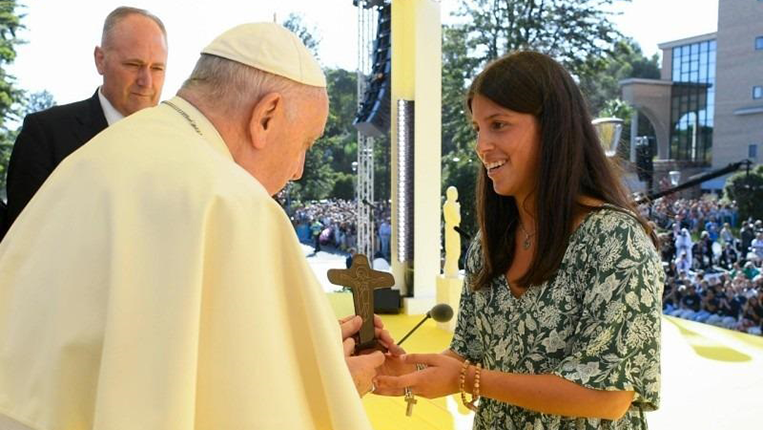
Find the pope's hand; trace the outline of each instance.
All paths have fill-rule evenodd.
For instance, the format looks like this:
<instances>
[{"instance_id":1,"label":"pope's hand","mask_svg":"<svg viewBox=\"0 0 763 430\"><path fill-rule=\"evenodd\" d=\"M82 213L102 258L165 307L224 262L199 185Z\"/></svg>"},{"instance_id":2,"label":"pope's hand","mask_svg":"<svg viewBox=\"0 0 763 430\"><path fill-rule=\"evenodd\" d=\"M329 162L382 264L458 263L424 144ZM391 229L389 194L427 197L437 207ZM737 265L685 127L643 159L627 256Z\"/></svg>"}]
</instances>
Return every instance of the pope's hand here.
<instances>
[{"instance_id":1,"label":"pope's hand","mask_svg":"<svg viewBox=\"0 0 763 430\"><path fill-rule=\"evenodd\" d=\"M372 352L374 353L355 356L347 356L345 359L357 391L361 397L370 392L374 391L375 387L372 382L377 373L377 368L381 366L385 361L385 357L383 353L379 351Z\"/></svg>"},{"instance_id":2,"label":"pope's hand","mask_svg":"<svg viewBox=\"0 0 763 430\"><path fill-rule=\"evenodd\" d=\"M356 334L360 329L362 324L362 317L355 315L351 315L339 320L342 333L342 338L346 357L353 354L355 345L355 341L352 336ZM396 344L388 331L384 327L382 320L378 315L374 315L375 335L380 344L386 348L393 356L400 356L406 352Z\"/></svg>"}]
</instances>

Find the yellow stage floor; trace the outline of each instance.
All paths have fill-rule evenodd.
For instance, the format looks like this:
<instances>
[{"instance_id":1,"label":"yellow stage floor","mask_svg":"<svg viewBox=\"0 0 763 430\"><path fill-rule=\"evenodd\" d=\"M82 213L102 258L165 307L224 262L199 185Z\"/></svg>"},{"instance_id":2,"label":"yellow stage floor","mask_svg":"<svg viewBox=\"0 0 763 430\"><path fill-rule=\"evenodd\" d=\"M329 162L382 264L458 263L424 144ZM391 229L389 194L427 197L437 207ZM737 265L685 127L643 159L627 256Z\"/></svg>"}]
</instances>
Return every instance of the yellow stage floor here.
<instances>
[{"instance_id":1,"label":"yellow stage floor","mask_svg":"<svg viewBox=\"0 0 763 430\"><path fill-rule=\"evenodd\" d=\"M662 403L660 410L648 414L649 428L653 430L707 429L734 430L763 429L763 338L670 317L663 317ZM412 418L405 417L405 403L403 399L369 395L364 398L364 404L375 430L471 430L473 414L461 405L460 399L455 396L433 400L419 399ZM436 323L430 320L405 342L404 346L408 352L426 352L441 351L449 345L451 334L436 327ZM383 321L394 337L399 339L420 320L423 316L383 315ZM338 315L350 314L352 309L333 302Z\"/></svg>"}]
</instances>

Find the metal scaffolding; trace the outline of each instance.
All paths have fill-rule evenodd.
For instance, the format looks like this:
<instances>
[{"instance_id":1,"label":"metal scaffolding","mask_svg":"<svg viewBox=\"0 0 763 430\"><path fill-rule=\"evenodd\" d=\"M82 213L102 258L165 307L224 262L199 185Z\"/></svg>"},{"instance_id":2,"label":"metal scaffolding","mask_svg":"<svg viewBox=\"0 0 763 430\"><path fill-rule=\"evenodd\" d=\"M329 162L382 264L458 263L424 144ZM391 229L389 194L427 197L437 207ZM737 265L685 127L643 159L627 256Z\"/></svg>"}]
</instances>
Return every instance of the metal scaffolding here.
<instances>
[{"instance_id":1,"label":"metal scaffolding","mask_svg":"<svg viewBox=\"0 0 763 430\"><path fill-rule=\"evenodd\" d=\"M358 132L356 201L358 206L357 217L357 251L368 256L369 260L373 258L375 233L373 220L374 188L374 138L362 134ZM370 4L375 2L371 0L358 0L356 4L358 12L358 58L357 81L357 100L359 109L366 90L368 77L371 73L373 48L376 30L376 11Z\"/></svg>"}]
</instances>

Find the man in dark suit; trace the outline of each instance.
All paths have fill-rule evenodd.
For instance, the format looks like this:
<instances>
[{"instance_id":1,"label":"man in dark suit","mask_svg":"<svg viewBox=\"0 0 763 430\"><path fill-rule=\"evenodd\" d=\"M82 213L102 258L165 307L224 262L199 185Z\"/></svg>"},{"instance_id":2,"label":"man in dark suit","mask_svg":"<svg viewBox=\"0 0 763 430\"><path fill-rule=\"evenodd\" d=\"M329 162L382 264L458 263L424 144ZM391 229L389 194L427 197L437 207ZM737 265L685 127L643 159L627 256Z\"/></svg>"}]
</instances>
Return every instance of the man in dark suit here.
<instances>
[{"instance_id":1,"label":"man in dark suit","mask_svg":"<svg viewBox=\"0 0 763 430\"><path fill-rule=\"evenodd\" d=\"M104 23L101 46L95 48L94 57L98 72L103 78L103 83L89 99L48 109L44 111L28 115L16 140L9 163L7 177L7 209L4 223L0 225L0 239L47 178L61 161L84 144L109 125L143 108L154 106L158 103L164 81L167 53L166 29L160 19L147 11L129 7L120 7L110 13Z\"/></svg>"}]
</instances>

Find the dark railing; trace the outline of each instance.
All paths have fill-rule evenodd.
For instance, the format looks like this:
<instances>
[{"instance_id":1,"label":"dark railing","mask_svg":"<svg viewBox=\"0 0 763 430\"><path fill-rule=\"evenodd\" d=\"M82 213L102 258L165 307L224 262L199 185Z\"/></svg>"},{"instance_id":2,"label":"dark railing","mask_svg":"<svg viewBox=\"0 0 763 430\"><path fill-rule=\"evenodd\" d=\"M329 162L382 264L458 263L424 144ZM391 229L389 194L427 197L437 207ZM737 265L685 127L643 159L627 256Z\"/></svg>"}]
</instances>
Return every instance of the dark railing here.
<instances>
[{"instance_id":1,"label":"dark railing","mask_svg":"<svg viewBox=\"0 0 763 430\"><path fill-rule=\"evenodd\" d=\"M692 187L712 179L737 171L744 165L749 173L749 169L752 162L749 160L743 160L743 161L732 163L723 168L706 173L689 180L684 183L668 189L652 193L635 199L636 204L641 204L649 202L670 194Z\"/></svg>"}]
</instances>

